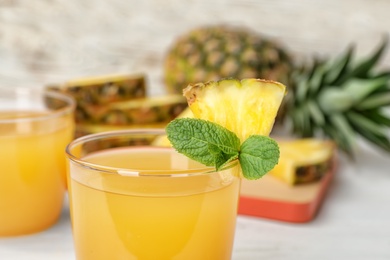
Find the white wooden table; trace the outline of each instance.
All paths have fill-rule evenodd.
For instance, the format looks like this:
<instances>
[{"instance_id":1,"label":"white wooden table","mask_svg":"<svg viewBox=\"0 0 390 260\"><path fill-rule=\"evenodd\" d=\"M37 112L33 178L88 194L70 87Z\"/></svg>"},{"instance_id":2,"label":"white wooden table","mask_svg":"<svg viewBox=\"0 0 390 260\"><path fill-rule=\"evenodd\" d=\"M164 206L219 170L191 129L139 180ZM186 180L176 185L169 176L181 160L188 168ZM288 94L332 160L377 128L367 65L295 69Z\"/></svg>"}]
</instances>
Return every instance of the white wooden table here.
<instances>
[{"instance_id":1,"label":"white wooden table","mask_svg":"<svg viewBox=\"0 0 390 260\"><path fill-rule=\"evenodd\" d=\"M330 259L353 260L390 260L390 156L377 153L363 144L355 164L342 159L339 170L329 189L325 200L317 216L313 221L302 224L295 224L244 216L238 216L233 260L255 260L259 259L276 260L282 259L291 260L326 260ZM75 260L68 206L65 206L60 221L50 229L37 234L23 237L0 239L0 260Z\"/></svg>"}]
</instances>

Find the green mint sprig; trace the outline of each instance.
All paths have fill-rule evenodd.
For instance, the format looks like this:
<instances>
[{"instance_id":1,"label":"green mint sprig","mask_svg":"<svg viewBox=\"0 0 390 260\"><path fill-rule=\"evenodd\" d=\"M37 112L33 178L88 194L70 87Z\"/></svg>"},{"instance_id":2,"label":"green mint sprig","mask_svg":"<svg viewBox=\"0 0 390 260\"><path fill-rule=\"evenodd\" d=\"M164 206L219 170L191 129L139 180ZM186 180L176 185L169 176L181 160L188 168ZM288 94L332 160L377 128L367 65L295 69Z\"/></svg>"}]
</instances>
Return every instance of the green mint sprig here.
<instances>
[{"instance_id":1,"label":"green mint sprig","mask_svg":"<svg viewBox=\"0 0 390 260\"><path fill-rule=\"evenodd\" d=\"M190 158L207 166L215 166L217 171L232 161L238 159L240 163L243 176L247 179L253 180L258 179L274 168L278 162L280 154L278 144L272 139L266 136L257 135L253 135L248 138L241 144L239 139L236 134L217 124L206 120L190 118L181 118L173 120L169 123L166 129L168 139L176 150Z\"/></svg>"}]
</instances>

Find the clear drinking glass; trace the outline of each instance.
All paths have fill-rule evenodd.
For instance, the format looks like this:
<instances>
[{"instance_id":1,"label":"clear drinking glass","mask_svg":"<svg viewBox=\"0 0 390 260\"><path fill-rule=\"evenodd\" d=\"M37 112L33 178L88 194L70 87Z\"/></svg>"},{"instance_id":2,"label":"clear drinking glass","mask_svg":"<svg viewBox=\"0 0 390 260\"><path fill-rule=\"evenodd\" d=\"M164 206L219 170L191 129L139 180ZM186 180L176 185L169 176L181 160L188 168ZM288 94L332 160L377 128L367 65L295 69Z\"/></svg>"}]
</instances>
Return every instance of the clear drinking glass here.
<instances>
[{"instance_id":1,"label":"clear drinking glass","mask_svg":"<svg viewBox=\"0 0 390 260\"><path fill-rule=\"evenodd\" d=\"M69 161L70 179L69 184L70 206L76 255L77 259L114 259L186 259L230 259L233 245L240 183L238 162L233 162L218 173L211 167L206 167L178 153L167 144L164 130L150 130L146 129L109 132L85 136L71 142L66 150Z\"/></svg>"},{"instance_id":2,"label":"clear drinking glass","mask_svg":"<svg viewBox=\"0 0 390 260\"><path fill-rule=\"evenodd\" d=\"M75 103L72 98L58 93L48 92L40 89L26 88L0 88L0 230L0 236L12 236L33 233L46 229L56 222L62 209L64 194L66 190L66 158L64 154L65 147L73 137L74 129L73 114Z\"/></svg>"}]
</instances>

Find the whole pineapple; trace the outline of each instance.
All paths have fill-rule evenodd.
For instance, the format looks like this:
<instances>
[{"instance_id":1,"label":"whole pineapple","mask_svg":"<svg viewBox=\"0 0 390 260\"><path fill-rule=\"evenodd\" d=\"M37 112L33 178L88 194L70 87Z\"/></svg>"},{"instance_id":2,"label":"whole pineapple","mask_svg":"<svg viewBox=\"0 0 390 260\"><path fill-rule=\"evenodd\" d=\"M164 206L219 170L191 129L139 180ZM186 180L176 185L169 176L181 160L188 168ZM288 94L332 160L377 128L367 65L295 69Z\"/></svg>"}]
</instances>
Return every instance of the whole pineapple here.
<instances>
[{"instance_id":1,"label":"whole pineapple","mask_svg":"<svg viewBox=\"0 0 390 260\"><path fill-rule=\"evenodd\" d=\"M289 122L292 127L291 131L298 137L321 137L334 140L340 149L352 156L355 144L358 135L359 136L390 153L390 142L389 137L390 119L382 109L390 105L390 72L376 72L376 65L382 56L387 45L386 39L375 52L364 60L357 62L354 58L354 50L352 46L345 52L334 59L316 61L310 66L295 66L287 52L272 42L244 28L233 28L221 26L212 26L196 29L179 39L168 53L165 64L165 76L167 88L171 92L179 92L190 83L203 82L227 77L244 78L251 77L271 79L281 82L288 86L288 94L283 103L277 119L278 122Z\"/></svg>"},{"instance_id":2,"label":"whole pineapple","mask_svg":"<svg viewBox=\"0 0 390 260\"><path fill-rule=\"evenodd\" d=\"M289 54L282 48L275 43L264 38L246 28L241 27L223 26L219 25L217 26L202 27L193 30L179 38L174 44L168 53L165 60L165 82L169 93L182 93L182 89L190 83L204 82L224 78L264 78L277 81L286 84L288 79L287 75L291 72L292 67L292 60Z\"/></svg>"}]
</instances>

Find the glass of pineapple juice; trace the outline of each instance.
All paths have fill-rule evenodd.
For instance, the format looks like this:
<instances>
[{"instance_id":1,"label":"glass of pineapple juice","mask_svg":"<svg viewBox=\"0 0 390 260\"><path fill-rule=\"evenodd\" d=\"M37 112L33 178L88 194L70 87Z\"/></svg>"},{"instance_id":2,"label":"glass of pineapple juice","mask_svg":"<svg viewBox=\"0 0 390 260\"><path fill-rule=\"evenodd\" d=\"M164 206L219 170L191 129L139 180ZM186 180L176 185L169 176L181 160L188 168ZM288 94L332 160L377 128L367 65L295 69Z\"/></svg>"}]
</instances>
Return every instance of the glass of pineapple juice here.
<instances>
[{"instance_id":1,"label":"glass of pineapple juice","mask_svg":"<svg viewBox=\"0 0 390 260\"><path fill-rule=\"evenodd\" d=\"M48 92L41 89L2 87L0 91L0 217L0 237L21 235L33 233L46 229L56 222L61 213L66 186L66 158L64 154L65 147L72 140L74 130L73 113L75 104L72 98L58 93Z\"/></svg>"},{"instance_id":2,"label":"glass of pineapple juice","mask_svg":"<svg viewBox=\"0 0 390 260\"><path fill-rule=\"evenodd\" d=\"M230 259L233 245L240 183L238 162L233 162L217 173L212 167L206 167L178 153L167 145L164 130L125 130L88 135L75 140L68 145L66 152L69 159L69 185L70 207L76 256L78 260L87 259L101 260L112 259Z\"/></svg>"}]
</instances>

